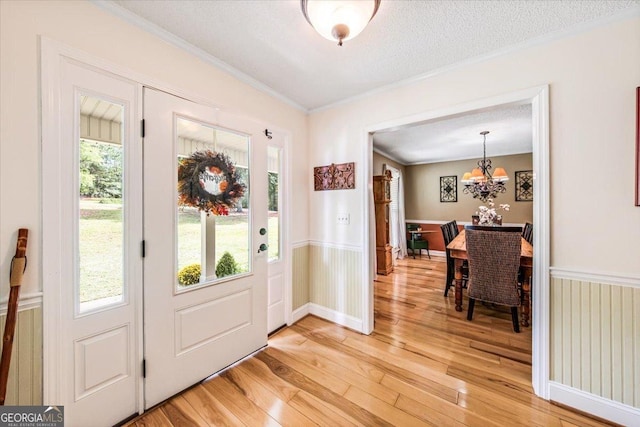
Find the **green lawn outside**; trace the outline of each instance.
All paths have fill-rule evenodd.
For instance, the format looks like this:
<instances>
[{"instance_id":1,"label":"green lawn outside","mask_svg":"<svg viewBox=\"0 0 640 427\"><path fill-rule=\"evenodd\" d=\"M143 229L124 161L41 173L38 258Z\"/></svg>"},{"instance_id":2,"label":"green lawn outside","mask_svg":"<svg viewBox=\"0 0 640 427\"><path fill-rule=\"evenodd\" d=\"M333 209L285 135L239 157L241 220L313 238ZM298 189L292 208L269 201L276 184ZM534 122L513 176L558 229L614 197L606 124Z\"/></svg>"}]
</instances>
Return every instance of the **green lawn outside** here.
<instances>
[{"instance_id":1,"label":"green lawn outside","mask_svg":"<svg viewBox=\"0 0 640 427\"><path fill-rule=\"evenodd\" d=\"M98 199L85 199L80 201L80 219L79 224L80 240L79 244L80 262L80 302L86 302L122 294L122 279L123 275L122 264L123 231L122 226L122 205L117 203L109 203L101 204Z\"/></svg>"},{"instance_id":2,"label":"green lawn outside","mask_svg":"<svg viewBox=\"0 0 640 427\"><path fill-rule=\"evenodd\" d=\"M83 199L80 203L80 303L120 295L122 291L122 235L122 205L110 200L106 203L101 203L96 199ZM246 213L216 217L216 263L225 251L230 251L243 272L248 270L248 218ZM200 255L201 237L200 212L189 208L180 210L178 217L178 268L195 263L199 264L201 260ZM268 242L276 242L278 234L278 218L272 213L269 218ZM269 258L278 257L277 245L270 243Z\"/></svg>"},{"instance_id":3,"label":"green lawn outside","mask_svg":"<svg viewBox=\"0 0 640 427\"><path fill-rule=\"evenodd\" d=\"M218 216L214 218L216 225L216 236L215 259L217 263L225 251L231 252L237 262L241 272L249 271L248 258L248 218L245 210L245 214L235 214L227 216ZM178 271L186 265L201 263L201 217L200 212L191 208L180 209L178 216Z\"/></svg>"}]
</instances>

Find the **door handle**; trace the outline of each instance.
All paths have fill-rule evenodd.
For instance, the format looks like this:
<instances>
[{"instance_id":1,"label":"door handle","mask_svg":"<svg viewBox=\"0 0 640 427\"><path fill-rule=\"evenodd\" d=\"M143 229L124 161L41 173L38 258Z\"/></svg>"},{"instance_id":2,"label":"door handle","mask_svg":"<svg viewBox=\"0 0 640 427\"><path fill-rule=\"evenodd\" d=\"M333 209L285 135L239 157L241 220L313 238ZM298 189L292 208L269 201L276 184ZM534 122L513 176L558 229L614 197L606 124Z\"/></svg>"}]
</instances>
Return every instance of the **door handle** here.
<instances>
[{"instance_id":1,"label":"door handle","mask_svg":"<svg viewBox=\"0 0 640 427\"><path fill-rule=\"evenodd\" d=\"M260 228L259 233L261 235L265 235L267 232L268 231L264 228Z\"/></svg>"},{"instance_id":2,"label":"door handle","mask_svg":"<svg viewBox=\"0 0 640 427\"><path fill-rule=\"evenodd\" d=\"M268 249L268 245L264 243L260 244L258 252L259 253L263 251L266 251Z\"/></svg>"}]
</instances>

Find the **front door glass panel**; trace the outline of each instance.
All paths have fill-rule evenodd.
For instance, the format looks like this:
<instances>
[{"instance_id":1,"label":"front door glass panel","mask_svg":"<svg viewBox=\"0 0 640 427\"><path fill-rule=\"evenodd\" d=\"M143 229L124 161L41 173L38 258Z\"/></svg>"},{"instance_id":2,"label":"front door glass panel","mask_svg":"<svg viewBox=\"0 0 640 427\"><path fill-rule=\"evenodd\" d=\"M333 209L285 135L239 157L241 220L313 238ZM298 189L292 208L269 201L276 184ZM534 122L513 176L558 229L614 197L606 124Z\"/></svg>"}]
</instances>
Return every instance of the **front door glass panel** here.
<instances>
[{"instance_id":1,"label":"front door glass panel","mask_svg":"<svg viewBox=\"0 0 640 427\"><path fill-rule=\"evenodd\" d=\"M189 175L189 188L185 192L185 173L178 173L177 198L177 249L176 290L179 292L206 285L214 284L230 277L250 272L251 268L250 256L251 238L249 231L249 137L238 133L178 116L176 125L177 168L194 172ZM244 185L244 195L233 203L207 213L194 204L194 201L207 199L213 203L220 201L225 190L229 184L226 173L234 169L237 182ZM201 158L211 158L218 153L222 153L226 161L221 165L206 164ZM196 157L200 166L193 168Z\"/></svg>"},{"instance_id":2,"label":"front door glass panel","mask_svg":"<svg viewBox=\"0 0 640 427\"><path fill-rule=\"evenodd\" d=\"M268 257L270 262L276 261L280 259L280 246L281 226L280 221L281 217L280 213L281 193L281 149L277 147L269 146L267 150L268 184L268 211L269 215L268 224Z\"/></svg>"},{"instance_id":3,"label":"front door glass panel","mask_svg":"<svg viewBox=\"0 0 640 427\"><path fill-rule=\"evenodd\" d=\"M92 96L80 95L79 106L78 183L78 239L76 243L78 258L77 271L78 283L76 295L76 311L81 314L119 304L123 301L125 288L124 277L124 222L123 217L125 198L123 183L124 153L124 106Z\"/></svg>"}]
</instances>

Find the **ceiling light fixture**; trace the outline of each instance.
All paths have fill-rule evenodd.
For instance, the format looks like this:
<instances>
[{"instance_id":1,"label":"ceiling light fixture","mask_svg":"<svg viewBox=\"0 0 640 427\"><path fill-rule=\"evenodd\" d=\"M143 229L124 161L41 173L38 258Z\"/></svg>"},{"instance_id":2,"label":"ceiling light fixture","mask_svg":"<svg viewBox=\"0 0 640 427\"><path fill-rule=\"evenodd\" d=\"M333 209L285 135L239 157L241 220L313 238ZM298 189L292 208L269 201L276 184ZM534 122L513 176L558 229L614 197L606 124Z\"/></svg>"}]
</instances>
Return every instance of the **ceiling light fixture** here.
<instances>
[{"instance_id":1,"label":"ceiling light fixture","mask_svg":"<svg viewBox=\"0 0 640 427\"><path fill-rule=\"evenodd\" d=\"M321 35L330 40L337 40L339 46L342 46L343 42L352 39L362 32L371 19L374 17L379 7L381 0L357 0L353 1L331 0L301 0L301 4L302 12L309 24Z\"/></svg>"},{"instance_id":2,"label":"ceiling light fixture","mask_svg":"<svg viewBox=\"0 0 640 427\"><path fill-rule=\"evenodd\" d=\"M466 172L462 177L461 181L465 186L463 193L470 194L475 198L480 199L484 204L490 198L495 198L498 193L504 193L506 190L505 183L509 178L504 168L498 166L492 176L490 170L492 169L491 160L486 158L486 135L490 133L489 131L484 131L479 133L484 136L483 145L483 159L478 161L478 168L474 168L471 172Z\"/></svg>"}]
</instances>

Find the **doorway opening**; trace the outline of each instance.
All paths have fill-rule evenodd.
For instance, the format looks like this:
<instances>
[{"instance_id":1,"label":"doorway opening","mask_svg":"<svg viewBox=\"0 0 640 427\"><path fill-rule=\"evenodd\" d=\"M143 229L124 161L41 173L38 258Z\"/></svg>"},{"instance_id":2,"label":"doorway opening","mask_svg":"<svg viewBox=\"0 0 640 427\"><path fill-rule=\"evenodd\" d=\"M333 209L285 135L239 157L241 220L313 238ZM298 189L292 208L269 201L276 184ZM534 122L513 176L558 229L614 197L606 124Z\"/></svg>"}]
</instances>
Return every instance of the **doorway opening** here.
<instances>
[{"instance_id":1,"label":"doorway opening","mask_svg":"<svg viewBox=\"0 0 640 427\"><path fill-rule=\"evenodd\" d=\"M532 174L535 183L533 191L532 214L534 229L534 253L532 291L532 306L533 320L531 325L532 347L531 359L532 363L531 379L535 393L542 398L548 398L549 343L548 332L549 317L548 302L549 235L548 124L548 86L543 86L460 105L450 108L427 112L372 126L367 129L364 158L368 161L369 180L381 171L374 170L376 163L374 159L374 139L376 134L404 128L415 128L416 124L433 123L443 123L450 119L463 118L473 113L496 111L504 107L530 108L529 119ZM369 249L368 263L366 270L369 280L363 296L365 303L365 327L363 332L370 333L374 330L375 270L375 241L374 216L372 208L372 195L368 194L365 206L369 222L366 226L366 245ZM472 200L470 196L463 193L458 180L458 201L465 197ZM480 140L475 139L470 142L477 147ZM471 222L471 216L477 209L469 213L467 222ZM488 151L488 157L494 157L493 152ZM476 160L483 156L479 155L473 155ZM411 218L407 215L407 220L426 218ZM466 317L466 312L456 314ZM446 152L446 143L441 149ZM497 203L506 203L498 198ZM445 280L441 279L443 286Z\"/></svg>"}]
</instances>

